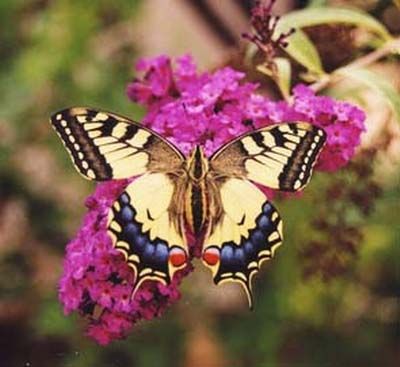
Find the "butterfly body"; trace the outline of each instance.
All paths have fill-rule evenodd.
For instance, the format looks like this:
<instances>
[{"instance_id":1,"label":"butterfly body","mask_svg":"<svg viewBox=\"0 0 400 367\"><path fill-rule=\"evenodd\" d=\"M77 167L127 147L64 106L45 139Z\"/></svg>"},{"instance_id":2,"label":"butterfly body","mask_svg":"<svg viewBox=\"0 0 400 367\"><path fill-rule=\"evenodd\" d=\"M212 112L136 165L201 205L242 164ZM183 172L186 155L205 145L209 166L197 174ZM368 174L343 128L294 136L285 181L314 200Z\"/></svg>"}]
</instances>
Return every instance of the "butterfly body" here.
<instances>
[{"instance_id":1,"label":"butterfly body","mask_svg":"<svg viewBox=\"0 0 400 367\"><path fill-rule=\"evenodd\" d=\"M323 130L307 123L301 122L284 123L263 128L243 135L223 146L210 157L206 157L201 146L196 146L187 158L173 145L154 132L120 115L81 107L76 107L55 113L51 119L52 124L64 143L78 171L86 178L98 181L136 177L116 200L109 211L107 229L114 247L122 253L135 275L134 293L145 280L154 280L166 284L170 283L176 272L184 268L192 255L189 250L187 232L191 232L202 245L202 258L204 265L211 269L215 283L234 282L241 283L252 306L252 278L259 270L263 262L271 258L282 242L282 221L278 213L263 193L254 183L285 191L298 191L308 183L314 165L326 139L326 135Z\"/></svg>"},{"instance_id":2,"label":"butterfly body","mask_svg":"<svg viewBox=\"0 0 400 367\"><path fill-rule=\"evenodd\" d=\"M184 195L185 208L184 213L185 223L193 234L198 237L204 230L207 223L207 218L209 218L210 210L209 205L213 192L208 179L209 177L209 165L201 146L196 146L185 162L187 179L186 186L184 189Z\"/></svg>"}]
</instances>

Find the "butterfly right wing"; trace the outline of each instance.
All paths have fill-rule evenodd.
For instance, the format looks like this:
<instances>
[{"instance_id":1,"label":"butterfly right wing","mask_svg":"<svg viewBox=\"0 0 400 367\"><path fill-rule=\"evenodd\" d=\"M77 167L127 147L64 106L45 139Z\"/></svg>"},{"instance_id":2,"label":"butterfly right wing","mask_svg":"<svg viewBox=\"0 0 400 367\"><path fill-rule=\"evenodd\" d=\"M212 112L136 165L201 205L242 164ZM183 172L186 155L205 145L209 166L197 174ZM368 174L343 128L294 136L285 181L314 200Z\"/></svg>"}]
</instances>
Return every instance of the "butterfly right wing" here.
<instances>
[{"instance_id":1,"label":"butterfly right wing","mask_svg":"<svg viewBox=\"0 0 400 367\"><path fill-rule=\"evenodd\" d=\"M156 133L127 118L113 113L81 107L74 107L57 112L51 118L51 122L67 149L78 172L88 179L100 181L105 180L127 178L143 174L147 172L172 171L180 167L185 158L179 150Z\"/></svg>"},{"instance_id":2,"label":"butterfly right wing","mask_svg":"<svg viewBox=\"0 0 400 367\"><path fill-rule=\"evenodd\" d=\"M286 191L297 191L303 189L308 183L312 175L312 171L326 139L326 134L324 130L309 123L301 122L290 122L264 127L246 134L228 143L212 155L210 159L210 166L218 175L232 177L240 177L271 188Z\"/></svg>"},{"instance_id":3,"label":"butterfly right wing","mask_svg":"<svg viewBox=\"0 0 400 367\"><path fill-rule=\"evenodd\" d=\"M211 222L211 226L204 240L202 259L205 266L211 269L215 284L220 284L226 282L237 282L245 289L250 309L253 303L252 290L252 278L259 270L263 262L273 257L276 250L282 243L282 221L277 211L267 199L261 190L247 180L235 178L229 178L218 184L218 189L213 190L213 197L219 201L213 208L212 212L220 211L221 213L218 219Z\"/></svg>"},{"instance_id":4,"label":"butterfly right wing","mask_svg":"<svg viewBox=\"0 0 400 367\"><path fill-rule=\"evenodd\" d=\"M262 262L272 257L282 242L282 221L278 213L265 196L251 181L275 189L290 191L300 190L309 182L314 165L327 136L323 130L308 123L299 122L295 123L284 123L263 128L246 134L228 143L210 157L210 172L215 184L212 197L216 198L213 211L219 213L211 219L210 229L204 241L203 252L203 263L211 269L215 283L219 284L227 281L240 283L246 291L250 307L252 303L252 293L251 289L252 277L258 272Z\"/></svg>"}]
</instances>

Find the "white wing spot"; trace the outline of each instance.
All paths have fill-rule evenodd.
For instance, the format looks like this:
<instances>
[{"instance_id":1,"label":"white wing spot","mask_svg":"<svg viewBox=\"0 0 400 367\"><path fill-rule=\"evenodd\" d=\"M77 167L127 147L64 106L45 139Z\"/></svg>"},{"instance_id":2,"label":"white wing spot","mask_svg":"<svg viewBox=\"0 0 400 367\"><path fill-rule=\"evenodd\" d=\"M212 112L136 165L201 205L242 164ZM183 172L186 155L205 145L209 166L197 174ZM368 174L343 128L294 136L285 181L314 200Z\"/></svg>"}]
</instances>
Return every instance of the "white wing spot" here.
<instances>
[{"instance_id":1,"label":"white wing spot","mask_svg":"<svg viewBox=\"0 0 400 367\"><path fill-rule=\"evenodd\" d=\"M61 120L60 125L61 123L61 126L65 128L67 125L67 121L65 120Z\"/></svg>"},{"instance_id":2,"label":"white wing spot","mask_svg":"<svg viewBox=\"0 0 400 367\"><path fill-rule=\"evenodd\" d=\"M61 120L62 119L62 115L61 114L57 114L56 116L56 120Z\"/></svg>"},{"instance_id":3,"label":"white wing spot","mask_svg":"<svg viewBox=\"0 0 400 367\"><path fill-rule=\"evenodd\" d=\"M81 164L84 169L88 169L89 167L89 165L87 161L82 161Z\"/></svg>"},{"instance_id":4,"label":"white wing spot","mask_svg":"<svg viewBox=\"0 0 400 367\"><path fill-rule=\"evenodd\" d=\"M99 128L103 126L103 123L89 122L91 123L87 123L83 125L83 128L87 131Z\"/></svg>"},{"instance_id":5,"label":"white wing spot","mask_svg":"<svg viewBox=\"0 0 400 367\"><path fill-rule=\"evenodd\" d=\"M323 136L323 134L322 130L318 130L318 134L319 136Z\"/></svg>"},{"instance_id":6,"label":"white wing spot","mask_svg":"<svg viewBox=\"0 0 400 367\"><path fill-rule=\"evenodd\" d=\"M280 237L277 231L276 231L272 233L271 233L268 238L268 241L272 242L273 241L279 238L280 238Z\"/></svg>"},{"instance_id":7,"label":"white wing spot","mask_svg":"<svg viewBox=\"0 0 400 367\"><path fill-rule=\"evenodd\" d=\"M290 134L284 135L286 136L284 137L288 140L297 144L300 143L301 140L299 136L294 135L288 135Z\"/></svg>"},{"instance_id":8,"label":"white wing spot","mask_svg":"<svg viewBox=\"0 0 400 367\"><path fill-rule=\"evenodd\" d=\"M303 172L302 171L299 175L299 179L302 180L304 179L305 173Z\"/></svg>"},{"instance_id":9,"label":"white wing spot","mask_svg":"<svg viewBox=\"0 0 400 367\"><path fill-rule=\"evenodd\" d=\"M300 180L296 180L295 185L294 183L294 188L295 190L299 189L301 185L301 181Z\"/></svg>"},{"instance_id":10,"label":"white wing spot","mask_svg":"<svg viewBox=\"0 0 400 367\"><path fill-rule=\"evenodd\" d=\"M79 151L78 154L78 158L82 160L84 158L84 154L83 153Z\"/></svg>"},{"instance_id":11,"label":"white wing spot","mask_svg":"<svg viewBox=\"0 0 400 367\"><path fill-rule=\"evenodd\" d=\"M107 114L100 112L98 113L97 114L94 119L96 121L105 121L109 118Z\"/></svg>"},{"instance_id":12,"label":"white wing spot","mask_svg":"<svg viewBox=\"0 0 400 367\"><path fill-rule=\"evenodd\" d=\"M317 135L317 136L314 137L314 141L317 142L319 142L320 138L321 137Z\"/></svg>"},{"instance_id":13,"label":"white wing spot","mask_svg":"<svg viewBox=\"0 0 400 367\"><path fill-rule=\"evenodd\" d=\"M301 171L306 171L307 167L306 163L305 165L304 163L301 168L303 170Z\"/></svg>"},{"instance_id":14,"label":"white wing spot","mask_svg":"<svg viewBox=\"0 0 400 367\"><path fill-rule=\"evenodd\" d=\"M311 145L311 148L314 149L316 148L316 144L314 141Z\"/></svg>"},{"instance_id":15,"label":"white wing spot","mask_svg":"<svg viewBox=\"0 0 400 367\"><path fill-rule=\"evenodd\" d=\"M134 254L132 254L127 258L130 260L137 263L140 263L140 260L138 256ZM118 243L119 245L119 242Z\"/></svg>"},{"instance_id":16,"label":"white wing spot","mask_svg":"<svg viewBox=\"0 0 400 367\"><path fill-rule=\"evenodd\" d=\"M82 115L80 115L75 118L79 121L77 122L83 123L87 121L86 116Z\"/></svg>"},{"instance_id":17,"label":"white wing spot","mask_svg":"<svg viewBox=\"0 0 400 367\"><path fill-rule=\"evenodd\" d=\"M94 179L95 178L95 174L93 170L91 169L89 169L86 173L86 175L90 178Z\"/></svg>"},{"instance_id":18,"label":"white wing spot","mask_svg":"<svg viewBox=\"0 0 400 367\"><path fill-rule=\"evenodd\" d=\"M102 135L102 134L101 130L92 130L94 131L89 131L88 134L89 137L93 139Z\"/></svg>"},{"instance_id":19,"label":"white wing spot","mask_svg":"<svg viewBox=\"0 0 400 367\"><path fill-rule=\"evenodd\" d=\"M73 135L69 135L69 139L71 143L75 143L75 137Z\"/></svg>"},{"instance_id":20,"label":"white wing spot","mask_svg":"<svg viewBox=\"0 0 400 367\"><path fill-rule=\"evenodd\" d=\"M274 256L274 254L277 248L278 248L282 245L282 241L276 244L271 247L272 256Z\"/></svg>"},{"instance_id":21,"label":"white wing spot","mask_svg":"<svg viewBox=\"0 0 400 367\"><path fill-rule=\"evenodd\" d=\"M290 142L285 142L284 145L286 148L292 149L290 150L295 150L297 146L297 144Z\"/></svg>"},{"instance_id":22,"label":"white wing spot","mask_svg":"<svg viewBox=\"0 0 400 367\"><path fill-rule=\"evenodd\" d=\"M292 131L289 125L285 124L281 124L283 125L279 125L279 130L282 132L287 132L291 133Z\"/></svg>"},{"instance_id":23,"label":"white wing spot","mask_svg":"<svg viewBox=\"0 0 400 367\"><path fill-rule=\"evenodd\" d=\"M80 147L78 143L75 143L74 145L74 149L77 151L81 150L80 149Z\"/></svg>"}]
</instances>

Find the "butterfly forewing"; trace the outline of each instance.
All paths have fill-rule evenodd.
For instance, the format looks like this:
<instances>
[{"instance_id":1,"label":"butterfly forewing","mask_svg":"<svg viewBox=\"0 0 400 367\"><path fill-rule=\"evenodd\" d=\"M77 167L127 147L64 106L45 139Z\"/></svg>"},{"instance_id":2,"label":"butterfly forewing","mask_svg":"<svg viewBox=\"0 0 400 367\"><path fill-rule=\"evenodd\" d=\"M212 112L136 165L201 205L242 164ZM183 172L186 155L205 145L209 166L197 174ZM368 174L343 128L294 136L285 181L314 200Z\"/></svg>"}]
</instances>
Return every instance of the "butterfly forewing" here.
<instances>
[{"instance_id":1,"label":"butterfly forewing","mask_svg":"<svg viewBox=\"0 0 400 367\"><path fill-rule=\"evenodd\" d=\"M245 178L274 189L289 191L296 191L302 189L308 183L311 176L313 167L326 139L326 133L321 129L308 123L282 123L282 124L266 127L244 135L218 150L211 158L211 167L221 175Z\"/></svg>"},{"instance_id":2,"label":"butterfly forewing","mask_svg":"<svg viewBox=\"0 0 400 367\"><path fill-rule=\"evenodd\" d=\"M122 116L107 112L81 107L76 107L57 112L51 118L51 122L67 149L77 170L86 178L96 180L121 179L143 174L149 171L155 172L160 171L173 171L182 165L184 157L175 147L153 132Z\"/></svg>"}]
</instances>

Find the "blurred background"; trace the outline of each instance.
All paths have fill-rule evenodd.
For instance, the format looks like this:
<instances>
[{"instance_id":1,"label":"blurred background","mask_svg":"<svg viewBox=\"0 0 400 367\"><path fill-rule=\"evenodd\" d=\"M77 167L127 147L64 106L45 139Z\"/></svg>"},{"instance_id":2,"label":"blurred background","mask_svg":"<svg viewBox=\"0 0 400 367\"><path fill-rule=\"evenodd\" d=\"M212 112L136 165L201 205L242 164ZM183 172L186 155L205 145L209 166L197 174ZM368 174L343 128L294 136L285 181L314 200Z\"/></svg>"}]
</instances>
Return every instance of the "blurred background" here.
<instances>
[{"instance_id":1,"label":"blurred background","mask_svg":"<svg viewBox=\"0 0 400 367\"><path fill-rule=\"evenodd\" d=\"M248 29L252 1L238 0L213 1L209 0L98 0L1 0L0 6L0 367L180 366L184 367L261 366L396 366L400 360L400 223L398 214L400 201L399 172L400 135L398 118L374 95L365 92L361 101L367 109L368 129L358 154L348 167L335 174L317 173L302 198L275 201L286 225L285 243L274 260L264 266L255 283L256 310L248 312L245 298L238 287L215 287L208 272L199 269L184 280L181 299L162 318L137 325L127 339L102 348L84 336L84 320L75 315L64 316L56 294L65 245L74 235L85 212L84 198L94 190L94 185L80 178L48 122L51 113L66 106L89 105L125 114L139 121L145 111L129 101L124 88L134 76L134 61L143 56L192 54L203 71L228 64L242 69L240 34ZM352 48L352 27L332 25L325 27L309 27L306 31L317 47L326 70L331 70L355 58L360 51ZM358 7L384 24L393 36L400 36L400 12L395 1L369 1L279 0L273 10L280 15L304 7L342 5ZM375 70L390 79L395 89L400 90L400 65L398 57L390 57L374 65ZM264 77L253 70L249 75L266 86Z\"/></svg>"}]
</instances>

